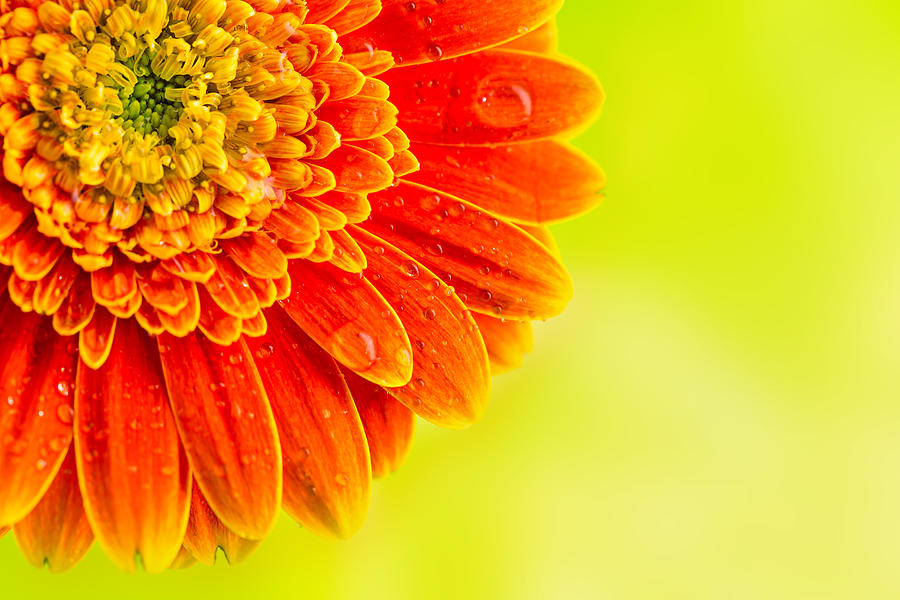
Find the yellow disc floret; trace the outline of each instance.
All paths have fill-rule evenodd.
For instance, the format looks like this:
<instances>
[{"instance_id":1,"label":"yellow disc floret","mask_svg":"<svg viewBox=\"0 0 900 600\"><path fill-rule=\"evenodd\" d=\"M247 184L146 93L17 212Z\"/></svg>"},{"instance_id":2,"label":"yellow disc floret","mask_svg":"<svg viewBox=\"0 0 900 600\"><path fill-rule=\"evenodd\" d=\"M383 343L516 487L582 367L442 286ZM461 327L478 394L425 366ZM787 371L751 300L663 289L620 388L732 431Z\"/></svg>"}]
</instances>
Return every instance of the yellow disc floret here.
<instances>
[{"instance_id":1,"label":"yellow disc floret","mask_svg":"<svg viewBox=\"0 0 900 600\"><path fill-rule=\"evenodd\" d=\"M303 6L274 15L256 12L251 5L239 0L93 0L83 3L44 2L35 10L24 6L3 14L0 54L4 72L0 77L0 132L4 137L4 176L19 187L34 206L40 232L73 248L73 259L87 271L110 265L113 246L135 262L169 258L195 249L212 250L218 240L252 230L284 201L284 190L307 186L313 177L300 161L286 164L284 177L274 174L266 156L297 160L311 150L300 136L315 123L310 114L316 104L312 81L299 74L314 57L301 31ZM279 140L289 131L290 141Z\"/></svg>"}]
</instances>

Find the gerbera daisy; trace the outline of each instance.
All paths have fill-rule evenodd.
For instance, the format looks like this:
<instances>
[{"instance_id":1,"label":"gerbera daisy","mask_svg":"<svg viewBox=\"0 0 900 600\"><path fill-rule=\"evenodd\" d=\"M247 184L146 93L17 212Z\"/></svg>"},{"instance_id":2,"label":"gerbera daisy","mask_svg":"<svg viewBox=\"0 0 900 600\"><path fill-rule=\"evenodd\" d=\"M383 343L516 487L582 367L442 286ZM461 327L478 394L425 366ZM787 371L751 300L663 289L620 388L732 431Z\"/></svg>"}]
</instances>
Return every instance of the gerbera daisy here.
<instances>
[{"instance_id":1,"label":"gerbera daisy","mask_svg":"<svg viewBox=\"0 0 900 600\"><path fill-rule=\"evenodd\" d=\"M0 7L0 133L3 143L0 219L0 274L6 282L0 309L0 536L11 528L26 558L57 572L76 564L95 539L119 567L154 571L214 560L219 547L231 562L246 557L270 531L280 509L314 532L346 538L361 527L373 479L394 471L409 450L416 415L446 428L467 426L484 412L493 370L514 367L530 343L530 321L558 315L571 295L571 284L544 225L585 211L597 203L604 178L591 161L558 139L594 117L603 94L592 75L556 55L553 18L562 0L487 2L480 0L1 0Z\"/></svg>"}]
</instances>

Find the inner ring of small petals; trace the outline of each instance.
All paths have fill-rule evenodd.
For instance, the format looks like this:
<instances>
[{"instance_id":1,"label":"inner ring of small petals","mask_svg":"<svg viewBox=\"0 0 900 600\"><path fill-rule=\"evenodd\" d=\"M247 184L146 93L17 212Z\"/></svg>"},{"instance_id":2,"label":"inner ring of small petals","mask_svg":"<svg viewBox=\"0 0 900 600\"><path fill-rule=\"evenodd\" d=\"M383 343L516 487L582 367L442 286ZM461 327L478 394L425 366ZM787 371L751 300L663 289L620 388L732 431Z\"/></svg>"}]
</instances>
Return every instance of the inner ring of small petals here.
<instances>
[{"instance_id":1,"label":"inner ring of small petals","mask_svg":"<svg viewBox=\"0 0 900 600\"><path fill-rule=\"evenodd\" d=\"M127 2L95 0L82 5L44 2L36 12L25 9L7 25L28 35L7 37L1 55L5 70L15 66L15 78L0 80L0 87L26 86L25 100L0 106L0 120L12 123L5 137L4 176L21 187L25 198L34 206L40 232L76 250L71 257L88 272L110 265L113 247L135 262L168 259L190 250L215 250L218 241L260 228L258 223L284 202L284 193L307 185L312 177L297 159L310 153L309 143L301 136L314 125L313 82L299 73L314 59L307 44L295 40L302 16L288 10L275 15L256 13L248 3L217 0L144 0ZM274 173L269 156L284 162L280 173Z\"/></svg>"}]
</instances>

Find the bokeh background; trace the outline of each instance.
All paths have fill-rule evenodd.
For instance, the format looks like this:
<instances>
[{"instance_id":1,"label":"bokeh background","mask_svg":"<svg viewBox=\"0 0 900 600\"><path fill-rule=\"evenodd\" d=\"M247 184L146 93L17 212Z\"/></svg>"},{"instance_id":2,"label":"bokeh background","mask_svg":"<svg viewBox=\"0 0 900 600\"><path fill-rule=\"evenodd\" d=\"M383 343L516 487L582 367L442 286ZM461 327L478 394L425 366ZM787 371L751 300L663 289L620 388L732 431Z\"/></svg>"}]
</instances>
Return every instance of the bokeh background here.
<instances>
[{"instance_id":1,"label":"bokeh background","mask_svg":"<svg viewBox=\"0 0 900 600\"><path fill-rule=\"evenodd\" d=\"M623 1L569 0L559 19L563 48L601 76L609 97L601 121L576 141L604 165L610 180L606 203L588 217L554 228L576 284L576 296L565 315L537 328L537 348L520 371L497 379L493 403L482 424L462 432L447 432L422 424L411 459L397 475L377 485L366 528L348 543L324 541L304 532L286 518L253 558L238 567L197 568L153 577L119 573L97 548L73 573L54 577L26 566L10 536L0 541L0 578L3 598L331 598L714 599L887 598L900 596L900 416L898 358L900 347L900 6L894 0L735 0Z\"/></svg>"}]
</instances>

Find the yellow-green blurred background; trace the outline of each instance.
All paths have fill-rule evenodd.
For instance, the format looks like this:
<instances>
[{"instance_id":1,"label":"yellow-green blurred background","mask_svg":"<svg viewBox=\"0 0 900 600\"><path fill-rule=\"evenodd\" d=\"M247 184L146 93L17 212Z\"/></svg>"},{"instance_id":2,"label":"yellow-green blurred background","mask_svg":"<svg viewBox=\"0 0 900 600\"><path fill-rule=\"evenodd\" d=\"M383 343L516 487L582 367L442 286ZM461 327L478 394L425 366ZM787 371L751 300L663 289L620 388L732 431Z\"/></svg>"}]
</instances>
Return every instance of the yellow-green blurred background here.
<instances>
[{"instance_id":1,"label":"yellow-green blurred background","mask_svg":"<svg viewBox=\"0 0 900 600\"><path fill-rule=\"evenodd\" d=\"M606 204L587 217L555 228L576 285L576 297L565 315L538 328L536 349L519 372L499 378L485 422L461 433L421 426L413 453L403 470L377 487L364 531L347 543L322 541L285 520L252 559L237 567L198 568L151 577L119 573L97 548L70 574L54 577L26 566L10 536L0 541L2 598L334 598L709 599L890 598L900 596L900 412L898 366L900 343L900 7L895 1L730 0L624 1L569 0L559 19L563 49L599 73L609 96L602 119L578 141L604 165L610 180Z\"/></svg>"}]
</instances>

